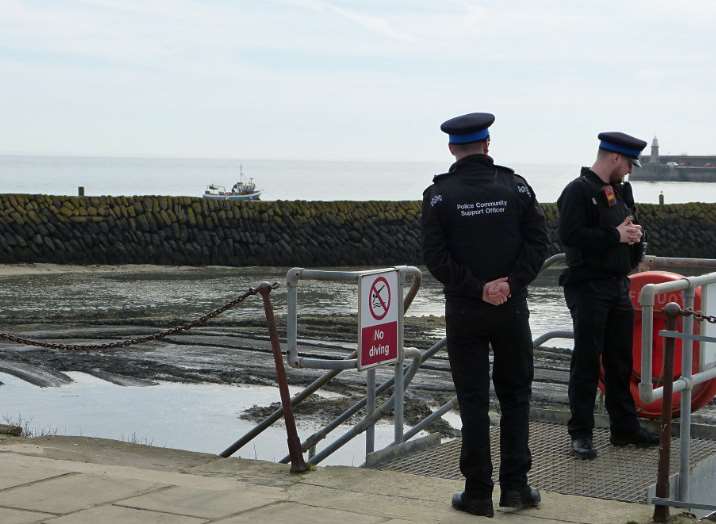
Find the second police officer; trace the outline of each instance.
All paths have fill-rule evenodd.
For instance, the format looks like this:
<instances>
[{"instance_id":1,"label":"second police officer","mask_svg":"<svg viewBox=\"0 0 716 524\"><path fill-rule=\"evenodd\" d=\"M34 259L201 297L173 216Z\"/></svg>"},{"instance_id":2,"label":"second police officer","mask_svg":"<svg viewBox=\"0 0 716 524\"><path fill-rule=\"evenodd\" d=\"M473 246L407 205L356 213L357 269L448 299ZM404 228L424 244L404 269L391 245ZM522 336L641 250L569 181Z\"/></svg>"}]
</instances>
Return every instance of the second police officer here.
<instances>
[{"instance_id":1,"label":"second police officer","mask_svg":"<svg viewBox=\"0 0 716 524\"><path fill-rule=\"evenodd\" d=\"M574 454L581 459L594 459L598 455L593 445L594 409L601 362L604 368L605 402L609 416L612 444L618 446L633 444L647 446L658 444L658 435L640 426L629 384L632 371L632 348L633 310L630 298L627 274L635 268L643 255L642 231L635 218L636 210L630 184L623 179L639 163L638 156L647 143L621 132L605 132L598 135L600 142L597 158L591 168L584 167L578 177L567 185L559 199L559 235L566 252L568 266L560 278L574 326L574 348L570 366L569 397L571 416L568 426Z\"/></svg>"},{"instance_id":2,"label":"second police officer","mask_svg":"<svg viewBox=\"0 0 716 524\"><path fill-rule=\"evenodd\" d=\"M530 399L533 374L533 354L527 302L527 286L537 275L546 256L548 244L544 216L530 185L511 169L496 165L488 154L490 143L489 128L495 117L488 113L472 113L450 119L441 125L441 130L449 135L449 150L456 160L447 173L436 176L423 195L422 220L424 260L429 270L444 286L446 301L445 313L448 353L462 421L461 471L465 477L465 490L453 497L452 504L456 509L479 515L493 516L489 407L490 375L489 348L494 352L492 377L501 409L500 506L523 508L538 506L540 493L527 484L527 474L531 467L531 454L528 444Z\"/></svg>"}]
</instances>

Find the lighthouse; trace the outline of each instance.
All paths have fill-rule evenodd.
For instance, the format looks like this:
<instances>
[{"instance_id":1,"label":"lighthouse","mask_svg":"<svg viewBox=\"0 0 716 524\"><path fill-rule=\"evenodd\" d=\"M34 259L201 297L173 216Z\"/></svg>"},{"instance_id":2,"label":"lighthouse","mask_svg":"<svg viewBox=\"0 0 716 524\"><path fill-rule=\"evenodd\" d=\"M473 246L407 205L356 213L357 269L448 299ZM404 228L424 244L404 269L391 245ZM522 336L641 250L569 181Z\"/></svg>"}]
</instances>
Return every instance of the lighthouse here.
<instances>
[{"instance_id":1,"label":"lighthouse","mask_svg":"<svg viewBox=\"0 0 716 524\"><path fill-rule=\"evenodd\" d=\"M651 148L651 154L649 160L649 164L659 164L659 147L658 138L655 136L652 141Z\"/></svg>"}]
</instances>

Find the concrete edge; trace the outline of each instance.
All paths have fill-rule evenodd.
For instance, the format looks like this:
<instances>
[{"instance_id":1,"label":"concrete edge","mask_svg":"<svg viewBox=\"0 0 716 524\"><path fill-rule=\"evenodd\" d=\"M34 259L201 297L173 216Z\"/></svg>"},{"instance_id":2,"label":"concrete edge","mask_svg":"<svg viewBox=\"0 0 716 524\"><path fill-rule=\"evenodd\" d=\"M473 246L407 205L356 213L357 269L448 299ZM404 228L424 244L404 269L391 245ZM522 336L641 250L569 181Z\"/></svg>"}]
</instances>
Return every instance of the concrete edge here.
<instances>
[{"instance_id":1,"label":"concrete edge","mask_svg":"<svg viewBox=\"0 0 716 524\"><path fill-rule=\"evenodd\" d=\"M439 445L441 441L440 434L434 433L424 437L412 440L371 453L367 455L364 467L373 467L381 463L418 451Z\"/></svg>"}]
</instances>

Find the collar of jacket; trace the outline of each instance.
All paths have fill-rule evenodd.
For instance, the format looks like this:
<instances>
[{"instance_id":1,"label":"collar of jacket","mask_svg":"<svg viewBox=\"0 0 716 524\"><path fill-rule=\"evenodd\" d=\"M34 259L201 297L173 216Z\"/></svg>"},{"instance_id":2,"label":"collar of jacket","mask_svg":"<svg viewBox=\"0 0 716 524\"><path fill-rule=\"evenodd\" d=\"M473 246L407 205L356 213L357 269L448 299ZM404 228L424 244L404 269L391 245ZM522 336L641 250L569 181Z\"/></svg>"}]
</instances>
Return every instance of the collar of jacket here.
<instances>
[{"instance_id":1,"label":"collar of jacket","mask_svg":"<svg viewBox=\"0 0 716 524\"><path fill-rule=\"evenodd\" d=\"M588 167L582 167L580 175L589 178L593 182L602 185L611 185L605 183L597 174Z\"/></svg>"},{"instance_id":2,"label":"collar of jacket","mask_svg":"<svg viewBox=\"0 0 716 524\"><path fill-rule=\"evenodd\" d=\"M473 154L465 157L457 161L450 166L449 173L452 173L458 170L467 170L467 171L484 169L486 167L494 167L494 161L490 156L483 154Z\"/></svg>"}]
</instances>

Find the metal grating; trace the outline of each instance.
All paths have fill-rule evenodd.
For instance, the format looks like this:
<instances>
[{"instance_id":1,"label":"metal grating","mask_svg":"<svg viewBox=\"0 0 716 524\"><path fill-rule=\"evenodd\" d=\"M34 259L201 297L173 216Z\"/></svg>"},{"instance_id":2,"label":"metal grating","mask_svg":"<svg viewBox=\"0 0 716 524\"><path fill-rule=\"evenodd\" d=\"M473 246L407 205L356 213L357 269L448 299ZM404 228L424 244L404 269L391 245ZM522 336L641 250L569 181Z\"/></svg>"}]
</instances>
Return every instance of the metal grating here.
<instances>
[{"instance_id":1,"label":"metal grating","mask_svg":"<svg viewBox=\"0 0 716 524\"><path fill-rule=\"evenodd\" d=\"M530 445L533 456L533 466L529 476L531 484L542 489L559 493L633 502L646 502L647 488L656 481L659 447L643 449L634 446L614 447L609 442L609 431L604 429L594 429L594 444L598 452L598 458L592 461L578 460L571 454L570 441L566 427L562 425L536 422L530 424ZM459 466L461 439L456 439L444 444L376 465L374 468L449 479L463 479ZM690 457L692 465L716 453L716 441L692 439ZM499 427L494 425L491 429L491 447L493 463L496 467L492 478L497 479L499 474ZM671 469L673 474L678 471L678 461L679 439L673 439Z\"/></svg>"}]
</instances>

